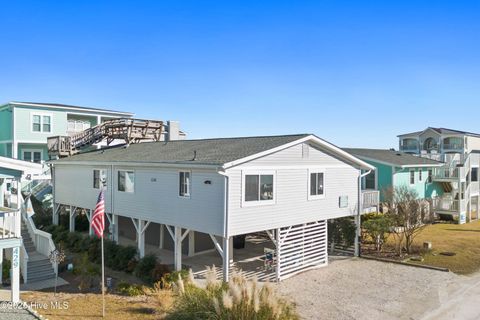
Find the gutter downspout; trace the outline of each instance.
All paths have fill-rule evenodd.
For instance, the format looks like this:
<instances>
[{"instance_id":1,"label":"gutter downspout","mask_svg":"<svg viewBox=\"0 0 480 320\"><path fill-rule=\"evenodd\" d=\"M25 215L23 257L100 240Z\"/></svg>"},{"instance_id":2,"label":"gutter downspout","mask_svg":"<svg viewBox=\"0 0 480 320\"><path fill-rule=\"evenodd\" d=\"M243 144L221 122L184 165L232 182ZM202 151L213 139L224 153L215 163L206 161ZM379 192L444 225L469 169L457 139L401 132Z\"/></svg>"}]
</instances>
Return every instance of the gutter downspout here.
<instances>
[{"instance_id":1,"label":"gutter downspout","mask_svg":"<svg viewBox=\"0 0 480 320\"><path fill-rule=\"evenodd\" d=\"M368 175L373 171L371 170L370 170L363 174L362 175L360 170L360 174L358 178L358 205L357 214L355 218L356 222L356 226L355 245L355 251L354 255L357 257L360 257L360 248L361 226L361 214L363 210L362 188L362 178Z\"/></svg>"},{"instance_id":2,"label":"gutter downspout","mask_svg":"<svg viewBox=\"0 0 480 320\"><path fill-rule=\"evenodd\" d=\"M228 205L229 185L229 176L223 171L217 171L217 173L225 177L224 193L224 236L228 238Z\"/></svg>"}]
</instances>

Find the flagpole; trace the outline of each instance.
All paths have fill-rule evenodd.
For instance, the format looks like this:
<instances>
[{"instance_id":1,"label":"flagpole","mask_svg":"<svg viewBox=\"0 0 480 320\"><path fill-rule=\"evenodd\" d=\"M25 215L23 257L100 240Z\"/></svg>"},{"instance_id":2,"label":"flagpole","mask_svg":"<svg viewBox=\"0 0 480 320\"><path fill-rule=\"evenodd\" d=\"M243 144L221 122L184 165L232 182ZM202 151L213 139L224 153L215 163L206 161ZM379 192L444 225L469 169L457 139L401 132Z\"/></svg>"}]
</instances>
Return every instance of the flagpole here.
<instances>
[{"instance_id":1,"label":"flagpole","mask_svg":"<svg viewBox=\"0 0 480 320\"><path fill-rule=\"evenodd\" d=\"M104 277L104 237L102 233L101 241L101 245L102 263L102 284L101 288L102 292L102 297L103 303L102 316L104 319L105 315L105 293L104 282L105 284Z\"/></svg>"}]
</instances>

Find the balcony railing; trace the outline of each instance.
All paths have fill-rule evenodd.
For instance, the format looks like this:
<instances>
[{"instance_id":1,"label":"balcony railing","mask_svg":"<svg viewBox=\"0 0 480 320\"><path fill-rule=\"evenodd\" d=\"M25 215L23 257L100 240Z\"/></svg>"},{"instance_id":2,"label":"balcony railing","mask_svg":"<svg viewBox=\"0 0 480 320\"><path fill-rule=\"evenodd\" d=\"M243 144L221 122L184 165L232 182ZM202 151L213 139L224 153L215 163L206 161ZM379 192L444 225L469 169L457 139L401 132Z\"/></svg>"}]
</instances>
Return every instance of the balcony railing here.
<instances>
[{"instance_id":1,"label":"balcony railing","mask_svg":"<svg viewBox=\"0 0 480 320\"><path fill-rule=\"evenodd\" d=\"M7 208L0 207L0 241L3 239L17 238L21 238L21 217L20 210L16 210Z\"/></svg>"},{"instance_id":2,"label":"balcony railing","mask_svg":"<svg viewBox=\"0 0 480 320\"><path fill-rule=\"evenodd\" d=\"M401 151L418 151L419 149L418 145L402 145L401 147Z\"/></svg>"},{"instance_id":3,"label":"balcony railing","mask_svg":"<svg viewBox=\"0 0 480 320\"><path fill-rule=\"evenodd\" d=\"M363 209L370 208L378 206L380 201L380 196L379 198L380 192L377 190L363 190L362 193Z\"/></svg>"},{"instance_id":4,"label":"balcony railing","mask_svg":"<svg viewBox=\"0 0 480 320\"><path fill-rule=\"evenodd\" d=\"M444 144L443 147L444 150L463 150L463 144L459 143L447 143L449 144Z\"/></svg>"},{"instance_id":5,"label":"balcony railing","mask_svg":"<svg viewBox=\"0 0 480 320\"><path fill-rule=\"evenodd\" d=\"M436 180L456 180L459 178L460 172L460 168L456 167L443 167L439 168L435 168L434 170L433 179Z\"/></svg>"},{"instance_id":6,"label":"balcony railing","mask_svg":"<svg viewBox=\"0 0 480 320\"><path fill-rule=\"evenodd\" d=\"M440 211L445 211L454 213L459 212L460 206L460 201L458 200L454 200L450 198L437 198L433 200L434 208L435 210Z\"/></svg>"}]
</instances>

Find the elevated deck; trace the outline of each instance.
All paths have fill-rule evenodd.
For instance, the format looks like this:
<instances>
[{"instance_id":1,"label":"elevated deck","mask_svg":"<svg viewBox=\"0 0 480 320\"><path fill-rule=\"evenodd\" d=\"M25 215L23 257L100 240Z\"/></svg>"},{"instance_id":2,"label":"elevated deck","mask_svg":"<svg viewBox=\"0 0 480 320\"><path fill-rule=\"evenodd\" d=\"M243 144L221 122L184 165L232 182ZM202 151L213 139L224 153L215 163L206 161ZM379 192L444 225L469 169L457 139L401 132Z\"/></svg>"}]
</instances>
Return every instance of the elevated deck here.
<instances>
[{"instance_id":1,"label":"elevated deck","mask_svg":"<svg viewBox=\"0 0 480 320\"><path fill-rule=\"evenodd\" d=\"M73 155L77 153L82 149L93 145L106 139L108 145L115 140L123 140L126 144L137 143L143 141L160 141L164 128L163 121L125 118L121 118L106 121L98 125L78 133L71 136L58 136L48 137L48 152L50 157L65 157Z\"/></svg>"}]
</instances>

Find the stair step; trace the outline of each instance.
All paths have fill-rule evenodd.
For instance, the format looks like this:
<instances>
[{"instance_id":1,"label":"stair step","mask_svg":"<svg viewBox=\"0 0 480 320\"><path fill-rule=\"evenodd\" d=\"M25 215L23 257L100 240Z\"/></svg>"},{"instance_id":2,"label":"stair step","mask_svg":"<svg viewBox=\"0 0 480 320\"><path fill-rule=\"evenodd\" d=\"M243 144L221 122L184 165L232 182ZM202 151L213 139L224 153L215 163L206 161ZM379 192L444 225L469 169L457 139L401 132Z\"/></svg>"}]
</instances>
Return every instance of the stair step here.
<instances>
[{"instance_id":1,"label":"stair step","mask_svg":"<svg viewBox=\"0 0 480 320\"><path fill-rule=\"evenodd\" d=\"M27 268L27 272L29 276L32 275L32 276L36 274L47 273L53 272L54 269L53 268L51 264L50 265L34 266L36 267L28 266Z\"/></svg>"},{"instance_id":2,"label":"stair step","mask_svg":"<svg viewBox=\"0 0 480 320\"><path fill-rule=\"evenodd\" d=\"M47 259L45 260L41 260L33 261L29 260L28 262L28 266L31 267L33 267L45 265L51 265L50 261Z\"/></svg>"},{"instance_id":3,"label":"stair step","mask_svg":"<svg viewBox=\"0 0 480 320\"><path fill-rule=\"evenodd\" d=\"M51 274L39 276L33 277L28 277L27 275L27 281L30 282L35 282L44 280L53 279L55 278L55 274L53 273L51 273Z\"/></svg>"}]
</instances>

